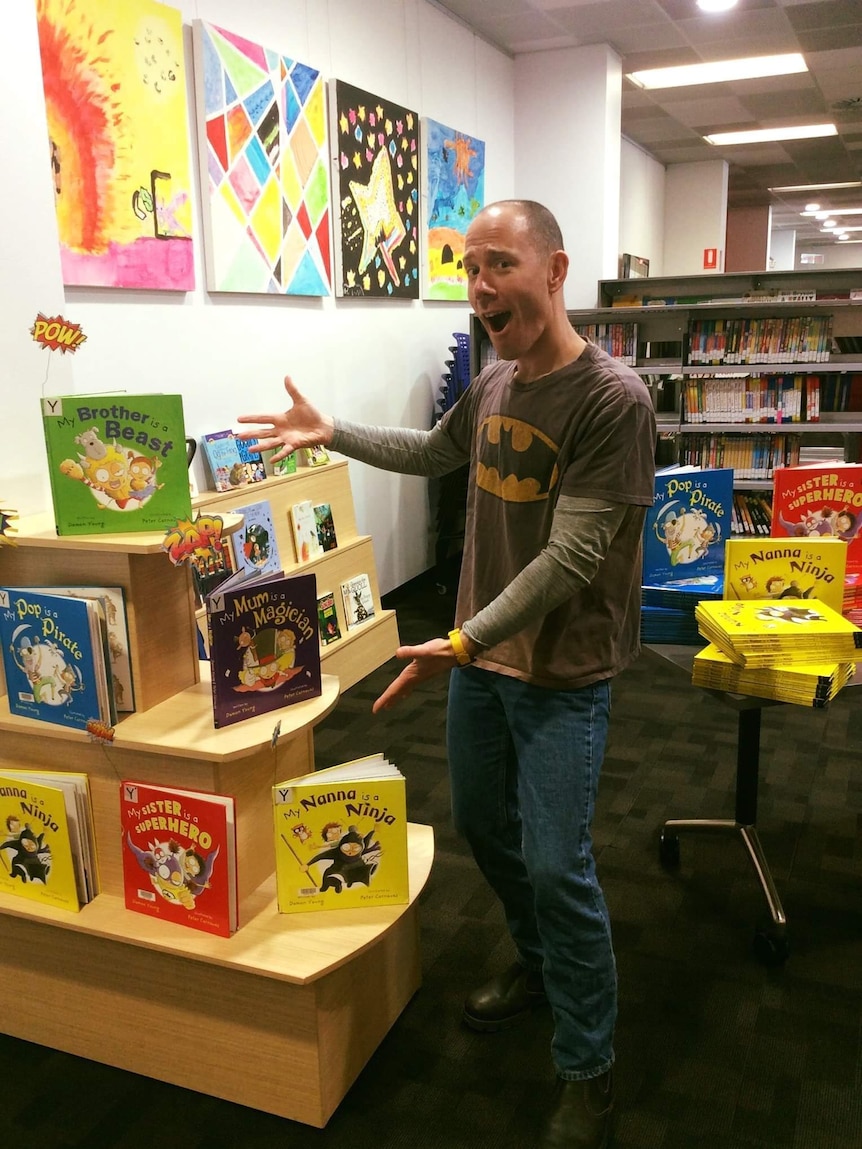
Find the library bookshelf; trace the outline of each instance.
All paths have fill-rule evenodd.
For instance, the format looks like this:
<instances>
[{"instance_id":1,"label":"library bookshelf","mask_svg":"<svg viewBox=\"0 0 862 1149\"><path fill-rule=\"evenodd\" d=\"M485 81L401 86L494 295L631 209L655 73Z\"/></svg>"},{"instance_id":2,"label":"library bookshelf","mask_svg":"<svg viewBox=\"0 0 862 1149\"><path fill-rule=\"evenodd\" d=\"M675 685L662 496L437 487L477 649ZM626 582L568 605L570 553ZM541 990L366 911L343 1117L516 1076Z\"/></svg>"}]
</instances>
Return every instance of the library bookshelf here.
<instances>
[{"instance_id":1,"label":"library bookshelf","mask_svg":"<svg viewBox=\"0 0 862 1149\"><path fill-rule=\"evenodd\" d=\"M409 825L410 902L404 906L281 916L276 907L271 787L277 780L314 769L313 727L338 704L339 681L324 673L322 696L217 731L213 728L208 666L197 659L197 625L189 571L171 565L159 535L57 537L47 519L23 520L13 546L0 547L0 585L120 584L125 590L138 711L117 723L113 743L96 743L80 732L11 715L5 691L0 699L0 770L46 768L84 771L89 775L102 892L77 914L0 894L0 1029L21 1038L322 1128L420 983L417 901L434 861L431 827ZM119 786L122 778L228 794L236 798L239 930L227 940L127 911L123 900Z\"/></svg>"},{"instance_id":2,"label":"library bookshelf","mask_svg":"<svg viewBox=\"0 0 862 1149\"><path fill-rule=\"evenodd\" d=\"M358 534L347 460L334 459L323 466L298 468L294 474L269 477L261 482L248 484L228 492L203 491L193 499L194 509L222 515L240 507L265 499L270 504L282 566L286 574L313 572L317 579L318 593L333 591L342 638L320 648L323 671L338 676L342 689L347 689L393 656L399 642L395 611L382 609L371 537ZM291 506L304 501L330 504L338 543L336 548L306 563L296 562L290 514ZM340 593L340 583L359 573L368 573L375 607L374 616L358 627L347 629Z\"/></svg>"}]
</instances>

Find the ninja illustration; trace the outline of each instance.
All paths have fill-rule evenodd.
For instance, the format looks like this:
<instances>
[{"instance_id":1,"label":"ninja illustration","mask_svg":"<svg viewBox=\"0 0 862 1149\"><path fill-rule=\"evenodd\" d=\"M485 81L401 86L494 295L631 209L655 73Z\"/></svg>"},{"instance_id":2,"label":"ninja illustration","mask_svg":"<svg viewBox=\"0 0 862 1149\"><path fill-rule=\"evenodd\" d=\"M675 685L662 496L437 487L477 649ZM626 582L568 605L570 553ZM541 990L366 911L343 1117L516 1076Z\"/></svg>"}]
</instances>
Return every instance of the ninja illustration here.
<instances>
[{"instance_id":1,"label":"ninja illustration","mask_svg":"<svg viewBox=\"0 0 862 1149\"><path fill-rule=\"evenodd\" d=\"M334 846L317 854L308 861L305 869L315 864L327 863L322 882L319 888L321 892L331 888L339 894L343 888L359 884L369 886L379 863L381 852L379 844L373 840L373 830L363 837L354 827L350 827Z\"/></svg>"}]
</instances>

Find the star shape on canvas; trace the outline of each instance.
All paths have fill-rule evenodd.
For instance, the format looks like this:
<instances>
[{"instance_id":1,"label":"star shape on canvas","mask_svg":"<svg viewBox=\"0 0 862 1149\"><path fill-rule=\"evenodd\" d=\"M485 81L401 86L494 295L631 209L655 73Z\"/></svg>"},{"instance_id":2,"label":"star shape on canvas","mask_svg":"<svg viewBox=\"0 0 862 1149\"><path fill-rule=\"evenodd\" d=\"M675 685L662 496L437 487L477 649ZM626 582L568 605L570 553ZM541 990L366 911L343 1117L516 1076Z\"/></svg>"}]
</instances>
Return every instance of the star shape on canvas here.
<instances>
[{"instance_id":1,"label":"star shape on canvas","mask_svg":"<svg viewBox=\"0 0 862 1149\"><path fill-rule=\"evenodd\" d=\"M369 181L366 185L351 180L350 187L363 229L363 245L358 266L360 273L367 268L379 250L394 283L398 285L400 281L393 259L392 253L406 236L406 229L396 209L391 170L387 153L381 148L373 162Z\"/></svg>"}]
</instances>

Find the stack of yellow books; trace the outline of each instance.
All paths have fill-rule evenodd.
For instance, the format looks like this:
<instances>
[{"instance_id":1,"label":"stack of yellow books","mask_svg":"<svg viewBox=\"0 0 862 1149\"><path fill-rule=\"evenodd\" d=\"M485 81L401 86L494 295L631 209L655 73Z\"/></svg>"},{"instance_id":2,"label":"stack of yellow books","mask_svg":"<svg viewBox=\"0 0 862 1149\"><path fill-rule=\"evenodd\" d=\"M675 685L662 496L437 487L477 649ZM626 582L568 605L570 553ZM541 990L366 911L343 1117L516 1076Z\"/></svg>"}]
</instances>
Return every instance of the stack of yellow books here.
<instances>
[{"instance_id":1,"label":"stack of yellow books","mask_svg":"<svg viewBox=\"0 0 862 1149\"><path fill-rule=\"evenodd\" d=\"M714 645L709 645L694 657L692 684L705 688L769 699L782 702L817 708L824 708L849 681L855 673L855 664L851 662L805 663L750 669L739 666Z\"/></svg>"},{"instance_id":2,"label":"stack of yellow books","mask_svg":"<svg viewBox=\"0 0 862 1149\"><path fill-rule=\"evenodd\" d=\"M700 634L721 651L736 665L746 670L804 664L854 662L862 645L862 630L820 600L763 599L702 602L698 604L695 614Z\"/></svg>"}]
</instances>

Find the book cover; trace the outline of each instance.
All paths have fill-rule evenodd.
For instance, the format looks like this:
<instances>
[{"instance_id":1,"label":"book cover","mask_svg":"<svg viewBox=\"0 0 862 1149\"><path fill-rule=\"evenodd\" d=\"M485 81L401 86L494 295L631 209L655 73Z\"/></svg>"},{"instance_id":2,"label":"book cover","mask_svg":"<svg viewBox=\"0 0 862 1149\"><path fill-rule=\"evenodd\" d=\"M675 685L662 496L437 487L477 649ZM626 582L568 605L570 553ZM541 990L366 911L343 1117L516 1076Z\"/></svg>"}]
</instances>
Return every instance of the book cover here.
<instances>
[{"instance_id":1,"label":"book cover","mask_svg":"<svg viewBox=\"0 0 862 1149\"><path fill-rule=\"evenodd\" d=\"M841 539L816 537L785 538L739 537L728 540L725 547L725 599L760 599L784 600L818 599L839 613L843 611L847 546Z\"/></svg>"},{"instance_id":2,"label":"book cover","mask_svg":"<svg viewBox=\"0 0 862 1149\"><path fill-rule=\"evenodd\" d=\"M233 509L233 513L243 515L243 524L239 531L234 533L231 540L235 552L237 570L264 575L279 572L282 567L272 515L271 507L268 500L263 500Z\"/></svg>"},{"instance_id":3,"label":"book cover","mask_svg":"<svg viewBox=\"0 0 862 1149\"><path fill-rule=\"evenodd\" d=\"M249 480L245 464L241 458L236 437L232 429L205 434L202 438L201 442L215 491L230 491L247 484Z\"/></svg>"},{"instance_id":4,"label":"book cover","mask_svg":"<svg viewBox=\"0 0 862 1149\"><path fill-rule=\"evenodd\" d=\"M236 569L230 535L221 535L217 538L210 536L206 541L206 545L195 549L190 559L194 586L198 605L202 605L207 596L221 584L232 577L236 573Z\"/></svg>"},{"instance_id":5,"label":"book cover","mask_svg":"<svg viewBox=\"0 0 862 1149\"><path fill-rule=\"evenodd\" d=\"M296 473L297 467L297 457L296 452L293 452L275 462L272 461L272 456L277 453L277 449L274 448L262 453L268 473L274 476L278 476Z\"/></svg>"},{"instance_id":6,"label":"book cover","mask_svg":"<svg viewBox=\"0 0 862 1149\"><path fill-rule=\"evenodd\" d=\"M77 912L85 899L76 879L76 862L73 855L67 792L61 787L37 781L34 776L24 778L0 773L0 832L3 836L0 846L0 890L5 893L24 897L44 904Z\"/></svg>"},{"instance_id":7,"label":"book cover","mask_svg":"<svg viewBox=\"0 0 862 1149\"><path fill-rule=\"evenodd\" d=\"M85 731L92 721L112 725L111 702L105 651L106 638L100 618L100 607L96 601L3 586L0 590L0 637L10 710L13 714Z\"/></svg>"},{"instance_id":8,"label":"book cover","mask_svg":"<svg viewBox=\"0 0 862 1149\"><path fill-rule=\"evenodd\" d=\"M772 534L777 537L837 537L848 545L847 570L862 569L862 464L834 464L830 463L776 468L773 477Z\"/></svg>"},{"instance_id":9,"label":"book cover","mask_svg":"<svg viewBox=\"0 0 862 1149\"><path fill-rule=\"evenodd\" d=\"M317 444L309 447L301 448L307 466L322 466L330 463L330 456L322 444Z\"/></svg>"},{"instance_id":10,"label":"book cover","mask_svg":"<svg viewBox=\"0 0 862 1149\"><path fill-rule=\"evenodd\" d=\"M318 534L314 510L314 506L309 499L291 506L290 512L297 562L304 563L322 555L323 549Z\"/></svg>"},{"instance_id":11,"label":"book cover","mask_svg":"<svg viewBox=\"0 0 862 1149\"><path fill-rule=\"evenodd\" d=\"M107 395L51 397L42 399L42 417L57 534L62 535L164 531L181 519L192 516L181 396L167 394Z\"/></svg>"},{"instance_id":12,"label":"book cover","mask_svg":"<svg viewBox=\"0 0 862 1149\"><path fill-rule=\"evenodd\" d=\"M755 668L780 664L819 661L855 661L862 646L862 631L843 616L818 600L782 601L757 599L699 603L695 612L700 633L740 666Z\"/></svg>"},{"instance_id":13,"label":"book cover","mask_svg":"<svg viewBox=\"0 0 862 1149\"><path fill-rule=\"evenodd\" d=\"M653 506L648 510L645 523L643 583L651 585L713 574L722 576L724 565L724 544L730 534L733 500L733 468L701 469L681 468L656 473Z\"/></svg>"},{"instance_id":14,"label":"book cover","mask_svg":"<svg viewBox=\"0 0 862 1149\"><path fill-rule=\"evenodd\" d=\"M341 583L341 591L345 618L349 630L367 621L374 616L375 610L372 590L368 574L360 573Z\"/></svg>"},{"instance_id":15,"label":"book cover","mask_svg":"<svg viewBox=\"0 0 862 1149\"><path fill-rule=\"evenodd\" d=\"M283 913L401 904L409 900L405 777L380 754L278 783L273 790L278 909Z\"/></svg>"},{"instance_id":16,"label":"book cover","mask_svg":"<svg viewBox=\"0 0 862 1149\"><path fill-rule=\"evenodd\" d=\"M264 461L261 455L256 449L259 441L255 438L245 440L235 437L236 446L240 458L245 468L246 478L249 483L255 483L263 481L266 477L266 470Z\"/></svg>"},{"instance_id":17,"label":"book cover","mask_svg":"<svg viewBox=\"0 0 862 1149\"><path fill-rule=\"evenodd\" d=\"M317 600L320 640L323 645L327 645L341 638L341 634L334 593L330 591L319 593Z\"/></svg>"},{"instance_id":18,"label":"book cover","mask_svg":"<svg viewBox=\"0 0 862 1149\"><path fill-rule=\"evenodd\" d=\"M126 909L226 938L237 929L235 805L231 796L147 784L127 780L120 783L120 800L124 893Z\"/></svg>"},{"instance_id":19,"label":"book cover","mask_svg":"<svg viewBox=\"0 0 862 1149\"><path fill-rule=\"evenodd\" d=\"M337 537L330 503L316 504L313 508L317 537L323 552L327 552L337 548Z\"/></svg>"},{"instance_id":20,"label":"book cover","mask_svg":"<svg viewBox=\"0 0 862 1149\"><path fill-rule=\"evenodd\" d=\"M214 725L219 728L320 695L322 691L317 607L316 578L312 573L292 576L269 576L262 581L250 580L231 589L219 588L208 597L206 605L212 678Z\"/></svg>"},{"instance_id":21,"label":"book cover","mask_svg":"<svg viewBox=\"0 0 862 1149\"><path fill-rule=\"evenodd\" d=\"M124 589L118 586L48 586L26 588L40 593L77 598L91 599L102 604L106 629L113 698L117 712L134 712L135 707L131 665L127 616Z\"/></svg>"}]
</instances>

